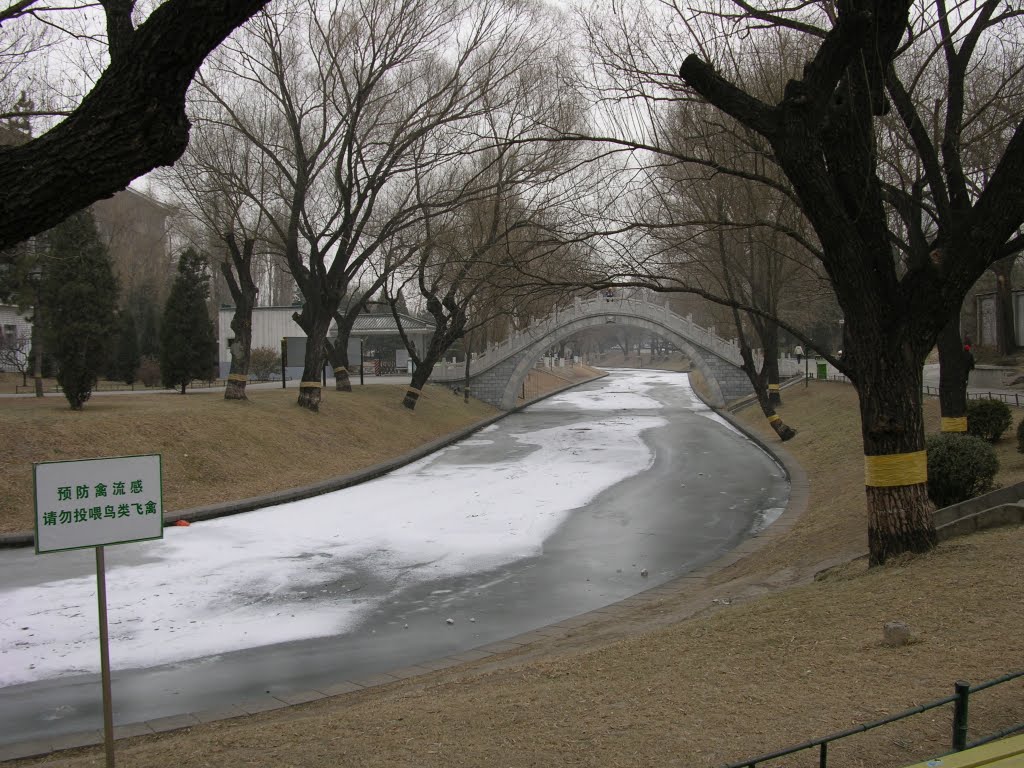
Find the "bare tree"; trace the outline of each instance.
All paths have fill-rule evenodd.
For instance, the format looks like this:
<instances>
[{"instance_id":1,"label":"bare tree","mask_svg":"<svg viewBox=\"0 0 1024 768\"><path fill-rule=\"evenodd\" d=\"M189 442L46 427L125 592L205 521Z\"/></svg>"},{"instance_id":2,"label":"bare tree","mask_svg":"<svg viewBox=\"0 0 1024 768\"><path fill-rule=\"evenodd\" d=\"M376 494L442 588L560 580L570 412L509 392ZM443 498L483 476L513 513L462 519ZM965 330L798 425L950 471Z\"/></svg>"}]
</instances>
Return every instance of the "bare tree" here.
<instances>
[{"instance_id":1,"label":"bare tree","mask_svg":"<svg viewBox=\"0 0 1024 768\"><path fill-rule=\"evenodd\" d=\"M754 19L744 15L739 23L762 24L766 20L817 36L820 42L802 77L791 79L775 104L755 98L723 77L701 55L687 56L679 72L684 82L699 95L766 139L821 243L821 260L830 277L845 316L844 359L833 361L852 381L860 397L869 520L870 561L875 565L900 552L928 550L936 540L927 491L921 400L921 366L937 337L977 277L1002 256L1024 220L1024 125L1017 123L991 173L974 190L968 182L959 140L964 131L964 88L979 41L994 39L993 30L1016 25L1018 12L998 1L957 5L953 15L943 1L915 6L922 19L912 19L910 2L859 1L840 4L822 28L780 10ZM894 238L887 209L887 187L877 159L879 119L889 109L890 99L911 137L934 208L930 231L917 232L904 260L894 259ZM914 23L924 24L938 38L946 69L943 141L938 147L922 128L926 124L893 66Z\"/></svg>"},{"instance_id":2,"label":"bare tree","mask_svg":"<svg viewBox=\"0 0 1024 768\"><path fill-rule=\"evenodd\" d=\"M796 431L784 422L775 409L781 402L778 362L779 349L777 317L781 316L781 302L787 285L802 265L788 253L780 249L780 237L772 226L761 232L749 225L736 225L727 209L746 207L747 220L756 220L759 214L756 191L738 189L728 184L714 191L714 213L709 218L719 222L714 228L712 250L717 254L718 268L713 271L713 277L721 286L717 292L735 302L730 308L744 370L766 419L782 441L794 438ZM762 351L762 363L757 366L748 336L752 332ZM759 312L740 313L738 304L756 308Z\"/></svg>"},{"instance_id":3,"label":"bare tree","mask_svg":"<svg viewBox=\"0 0 1024 768\"><path fill-rule=\"evenodd\" d=\"M203 75L201 97L219 108L223 124L237 132L273 165L280 185L267 196L252 196L270 217L305 303L294 317L308 337L298 404L317 411L320 400L319 380L327 352L325 341L332 321L337 321L348 290L369 272L390 269L380 249L432 211L444 211L472 194L473 181L457 170L480 147L470 125L494 106L489 100L538 46L527 10L495 0L468 5L453 2L429 3L424 0L357 0L330 8L317 0L281 6L260 16L248 37L220 53ZM429 199L415 194L413 174L435 178ZM335 355L347 354L344 322L340 322Z\"/></svg>"},{"instance_id":4,"label":"bare tree","mask_svg":"<svg viewBox=\"0 0 1024 768\"><path fill-rule=\"evenodd\" d=\"M816 240L806 229L802 215L789 196L766 184L753 185L736 175L726 173L709 176L689 163L674 163L659 168L658 177L652 179L653 197L661 204L661 220L650 230L653 241L664 246L664 253L642 254L628 269L638 276L677 275L683 284L703 286L731 303L730 312L745 370L767 420L784 441L796 435L774 410L781 402L779 367L779 321L801 330L807 337L820 308L832 299L831 291L815 266ZM728 118L722 119L703 105L679 106L672 115L672 144L740 173L757 174L780 181L765 147L757 136ZM777 41L776 73L783 71L790 53L783 41ZM750 339L763 353L760 369L756 366ZM758 72L752 87L763 89L764 72ZM753 309L741 312L740 304Z\"/></svg>"},{"instance_id":5,"label":"bare tree","mask_svg":"<svg viewBox=\"0 0 1024 768\"><path fill-rule=\"evenodd\" d=\"M245 400L252 343L252 314L258 300L261 275L257 274L258 265L267 263L271 258L265 242L269 233L268 216L261 205L253 203L253 197L263 199L267 188L277 181L268 168L264 158L235 132L199 116L193 140L183 156L163 177L175 193L181 205L198 223L205 242L197 245L212 245L209 250L219 255L218 266L234 308L230 325L233 335L227 345L230 357L230 367L225 387L225 400Z\"/></svg>"},{"instance_id":6,"label":"bare tree","mask_svg":"<svg viewBox=\"0 0 1024 768\"><path fill-rule=\"evenodd\" d=\"M464 167L466 196L444 211L429 207L413 240L414 266L404 284L414 284L434 322L434 331L424 351L417 350L402 333L415 367L403 404L412 410L436 363L456 341L466 339L467 371L472 350L469 337L487 338L483 331L499 317L512 315L517 306L519 262L534 260L539 252L547 262L554 256L546 244L561 211L582 192L586 180L579 173L582 154L575 146L533 141L550 134L552 128L565 131L577 117L574 95L558 86L563 63L553 51L542 57L535 55L520 64L514 77L488 94L488 108L476 122L476 131L487 144ZM423 203L438 196L430 187L439 181L416 173L416 195ZM401 331L400 317L392 299L392 311ZM388 294L396 299L400 292L392 288Z\"/></svg>"},{"instance_id":7,"label":"bare tree","mask_svg":"<svg viewBox=\"0 0 1024 768\"><path fill-rule=\"evenodd\" d=\"M471 320L470 309L477 295L496 270L491 252L502 248L508 231L503 225L503 201L497 195L491 200L475 204L445 217L428 216L423 223L423 239L415 244L416 261L414 270L405 285L415 284L434 323L434 329L424 351L417 349L405 333L397 305L402 288L390 292L390 305L401 335L414 366L409 387L403 398L403 405L411 410L415 408L422 389L437 363L448 349L491 316L491 311L481 313Z\"/></svg>"},{"instance_id":8,"label":"bare tree","mask_svg":"<svg viewBox=\"0 0 1024 768\"><path fill-rule=\"evenodd\" d=\"M588 78L578 87L590 95L593 115L590 131L562 135L564 141L586 141L603 149L591 170L591 190L584 200L585 214L574 231L561 234L582 245L583 258L552 276L557 281L583 280L591 289L612 285L690 296L712 323L732 323L732 307L739 308L749 333L761 326L766 334L760 345L775 348L780 328L808 346L828 348L812 337L824 314L839 317L827 279L813 258L818 246L764 140L753 131L686 96L675 72L659 66L659 59L671 50L664 17L651 16L648 3L625 12L584 16L592 63ZM754 62L746 61L739 68L745 82L758 93L779 89L789 74L799 69L801 47L788 35L779 35L753 49ZM745 268L742 282L748 289L730 296L723 282L717 236L723 227L731 239L746 237L747 245L771 256L772 266L755 259ZM772 401L777 398L778 372L774 353L766 366ZM531 277L542 284L536 263L529 266ZM714 200L730 200L721 215ZM761 183L755 192L743 186L751 180Z\"/></svg>"},{"instance_id":9,"label":"bare tree","mask_svg":"<svg viewBox=\"0 0 1024 768\"><path fill-rule=\"evenodd\" d=\"M894 108L879 119L878 151L879 175L889 212L890 229L901 272L924 252L936 263L943 261L941 233L950 230L950 217L957 215L947 199L962 180L971 205L986 186L1020 120L1020 92L1024 62L1020 48L1004 35L1016 12L991 4L977 9L956 2L947 9L942 3L920 3L911 7L908 38L891 68L886 90ZM957 312L936 338L941 367L939 395L943 432L966 432L967 380L973 357L965 349ZM997 347L1007 355L1014 347L1009 286L1015 251L1020 250L1021 240L1015 236L989 268L997 277ZM951 151L950 132L956 135L954 157L948 163L949 189L936 169L947 164L945 155ZM941 108L949 100L945 113Z\"/></svg>"},{"instance_id":10,"label":"bare tree","mask_svg":"<svg viewBox=\"0 0 1024 768\"><path fill-rule=\"evenodd\" d=\"M6 334L0 331L0 370L12 370L22 374L22 386L27 385L27 376L33 362L29 354L31 345L31 337L20 334Z\"/></svg>"},{"instance_id":11,"label":"bare tree","mask_svg":"<svg viewBox=\"0 0 1024 768\"><path fill-rule=\"evenodd\" d=\"M937 541L927 494L921 399L921 370L924 359L972 283L988 266L1018 250L1024 211L1024 130L1018 107L1005 109L1019 89L1007 88L1008 99L980 101L981 108L1002 102L1000 129L984 132L990 160L981 168L964 142L980 126L979 113L966 111L966 90L977 74L978 52L996 53L1005 60L1006 83L1018 83L1024 50L1015 45L1024 11L1002 0L978 2L851 0L841 3L749 3L742 0L709 0L698 7L671 2L637 5L634 13L613 14L592 27L596 107L607 107L604 131L564 137L568 140L590 139L631 153L627 170L643 167L649 151L662 163L684 163L765 186L791 198L816 234L810 248L833 288L843 316L843 357L824 356L852 380L860 398L871 563L879 564L895 553L928 550ZM741 163L726 163L693 147L673 145L662 106L706 100L766 145L773 173ZM781 35L806 37L812 45L803 68L767 95L745 79L753 63L777 72L777 62L765 60L766 42ZM915 157L914 174L900 179L882 152L890 113L900 120L903 152ZM646 283L657 290L683 290L757 315L763 311L699 286L675 284L664 278ZM921 47L936 77L907 79L897 65ZM681 47L700 52L685 58L676 80L667 64ZM649 36L640 42L631 32L646 15ZM638 225L623 219L617 237ZM780 326L801 339L800 331L780 321Z\"/></svg>"}]
</instances>

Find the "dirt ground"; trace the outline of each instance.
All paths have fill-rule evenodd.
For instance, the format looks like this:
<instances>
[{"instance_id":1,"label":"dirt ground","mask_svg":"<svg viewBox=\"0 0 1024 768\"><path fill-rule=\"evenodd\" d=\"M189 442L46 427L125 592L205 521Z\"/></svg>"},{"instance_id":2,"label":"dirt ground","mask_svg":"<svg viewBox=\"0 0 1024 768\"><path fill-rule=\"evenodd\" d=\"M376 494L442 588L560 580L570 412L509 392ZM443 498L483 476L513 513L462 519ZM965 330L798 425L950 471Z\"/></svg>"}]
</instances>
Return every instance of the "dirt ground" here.
<instances>
[{"instance_id":1,"label":"dirt ground","mask_svg":"<svg viewBox=\"0 0 1024 768\"><path fill-rule=\"evenodd\" d=\"M847 384L814 382L784 391L783 418L800 432L785 448L808 474L810 493L807 509L790 532L717 574L570 632L494 657L409 680L274 712L117 742L118 765L142 768L220 766L474 766L718 766L891 714L949 694L955 680L983 681L1020 668L1024 641L1022 529L1007 528L949 541L927 556L907 557L870 571L866 568L861 454L854 393ZM948 749L951 711L949 706L832 745L830 766L906 766ZM971 697L972 739L1024 720L1024 682L1018 680ZM94 747L18 764L72 767L103 765L103 751ZM896 648L882 644L882 624L895 619L909 624L915 642ZM1024 458L1006 437L1001 445L1004 483L1024 474ZM738 417L765 437L773 433L753 408ZM803 753L771 765L817 766L817 753ZM931 402L927 423L938 426L937 408Z\"/></svg>"}]
</instances>

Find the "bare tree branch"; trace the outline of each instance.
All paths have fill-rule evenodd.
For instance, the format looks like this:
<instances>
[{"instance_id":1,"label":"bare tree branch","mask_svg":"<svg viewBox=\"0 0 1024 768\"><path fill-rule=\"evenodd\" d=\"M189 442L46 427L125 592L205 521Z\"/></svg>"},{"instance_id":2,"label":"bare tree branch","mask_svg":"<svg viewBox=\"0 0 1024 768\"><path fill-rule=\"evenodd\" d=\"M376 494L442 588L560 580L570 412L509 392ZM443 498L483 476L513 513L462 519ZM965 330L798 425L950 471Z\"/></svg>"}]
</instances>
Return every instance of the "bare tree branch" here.
<instances>
[{"instance_id":1,"label":"bare tree branch","mask_svg":"<svg viewBox=\"0 0 1024 768\"><path fill-rule=\"evenodd\" d=\"M107 40L109 53L112 64L118 64L129 49L134 29L132 16L135 0L100 0L106 14Z\"/></svg>"},{"instance_id":2,"label":"bare tree branch","mask_svg":"<svg viewBox=\"0 0 1024 768\"><path fill-rule=\"evenodd\" d=\"M189 123L185 114L185 92L202 61L226 36L265 4L267 0L166 0L135 31L119 62L113 61L72 115L43 135L21 146L0 148L0 252L19 241L55 225L72 212L126 187L130 181L155 167L170 164L180 156L188 140Z\"/></svg>"}]
</instances>

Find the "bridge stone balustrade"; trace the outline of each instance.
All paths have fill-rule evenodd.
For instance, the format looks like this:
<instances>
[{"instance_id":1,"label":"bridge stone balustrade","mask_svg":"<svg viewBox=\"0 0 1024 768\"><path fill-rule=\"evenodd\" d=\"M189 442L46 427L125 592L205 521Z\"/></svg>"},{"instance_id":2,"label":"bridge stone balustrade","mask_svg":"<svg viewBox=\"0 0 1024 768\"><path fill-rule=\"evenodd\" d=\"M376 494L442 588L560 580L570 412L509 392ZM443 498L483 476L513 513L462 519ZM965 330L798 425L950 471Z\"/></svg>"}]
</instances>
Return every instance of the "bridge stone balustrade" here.
<instances>
[{"instance_id":1,"label":"bridge stone balustrade","mask_svg":"<svg viewBox=\"0 0 1024 768\"><path fill-rule=\"evenodd\" d=\"M670 311L666 306L643 300L596 297L588 300L577 299L572 306L558 309L546 318L534 322L528 327L471 359L469 377L470 388L474 396L504 409L512 408L525 377L550 347L579 331L609 323L616 323L649 331L670 341L685 353L707 383L713 405L723 406L726 401L751 393L751 386L741 367L741 357L737 345L695 324L690 317L682 317ZM430 381L456 387L466 382L465 362L453 364L439 363L432 373ZM787 376L797 372L796 360L780 359L780 375Z\"/></svg>"}]
</instances>

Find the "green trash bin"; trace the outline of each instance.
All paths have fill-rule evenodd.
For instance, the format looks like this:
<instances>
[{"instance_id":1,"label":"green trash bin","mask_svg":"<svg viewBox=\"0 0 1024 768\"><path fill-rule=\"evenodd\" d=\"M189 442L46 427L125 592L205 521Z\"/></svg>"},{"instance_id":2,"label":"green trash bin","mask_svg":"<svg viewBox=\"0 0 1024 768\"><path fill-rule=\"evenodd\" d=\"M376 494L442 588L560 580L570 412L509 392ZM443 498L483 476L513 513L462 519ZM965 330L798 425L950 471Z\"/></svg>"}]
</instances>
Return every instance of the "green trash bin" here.
<instances>
[{"instance_id":1,"label":"green trash bin","mask_svg":"<svg viewBox=\"0 0 1024 768\"><path fill-rule=\"evenodd\" d=\"M827 380L827 364L825 360L818 358L816 359L817 375L818 380Z\"/></svg>"}]
</instances>

